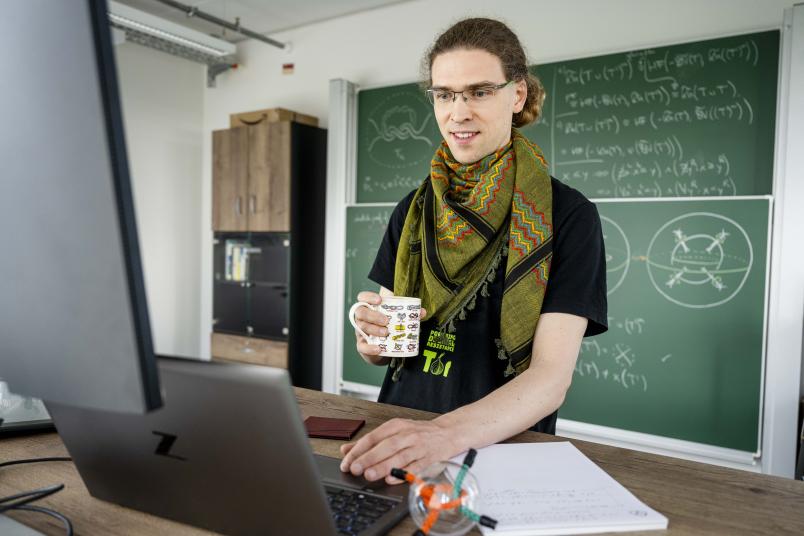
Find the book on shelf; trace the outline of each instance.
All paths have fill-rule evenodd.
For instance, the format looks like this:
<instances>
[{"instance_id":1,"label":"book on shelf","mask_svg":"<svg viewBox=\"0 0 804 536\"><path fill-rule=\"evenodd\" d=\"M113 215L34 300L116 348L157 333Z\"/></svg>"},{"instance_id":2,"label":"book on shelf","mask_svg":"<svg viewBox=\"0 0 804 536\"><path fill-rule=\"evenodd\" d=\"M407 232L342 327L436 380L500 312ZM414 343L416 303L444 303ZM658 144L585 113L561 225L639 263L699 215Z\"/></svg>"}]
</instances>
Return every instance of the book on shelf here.
<instances>
[{"instance_id":1,"label":"book on shelf","mask_svg":"<svg viewBox=\"0 0 804 536\"><path fill-rule=\"evenodd\" d=\"M249 276L249 254L251 247L250 243L234 240L226 240L225 247L225 279L228 281L247 281Z\"/></svg>"}]
</instances>

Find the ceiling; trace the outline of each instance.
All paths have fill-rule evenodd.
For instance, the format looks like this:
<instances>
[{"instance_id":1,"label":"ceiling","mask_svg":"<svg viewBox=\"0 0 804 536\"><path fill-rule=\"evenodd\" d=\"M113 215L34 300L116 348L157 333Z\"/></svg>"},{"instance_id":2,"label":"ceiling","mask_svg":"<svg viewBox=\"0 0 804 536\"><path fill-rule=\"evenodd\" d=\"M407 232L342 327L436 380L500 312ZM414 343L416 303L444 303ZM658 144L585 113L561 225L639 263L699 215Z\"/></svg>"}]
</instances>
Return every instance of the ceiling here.
<instances>
[{"instance_id":1,"label":"ceiling","mask_svg":"<svg viewBox=\"0 0 804 536\"><path fill-rule=\"evenodd\" d=\"M233 23L239 16L241 26L249 30L266 35L334 18L412 0L178 0L183 4L195 7L199 10ZM195 17L188 17L184 12L155 0L116 0L117 2L167 20L234 43L244 40L243 36L229 30L224 30L218 26Z\"/></svg>"}]
</instances>

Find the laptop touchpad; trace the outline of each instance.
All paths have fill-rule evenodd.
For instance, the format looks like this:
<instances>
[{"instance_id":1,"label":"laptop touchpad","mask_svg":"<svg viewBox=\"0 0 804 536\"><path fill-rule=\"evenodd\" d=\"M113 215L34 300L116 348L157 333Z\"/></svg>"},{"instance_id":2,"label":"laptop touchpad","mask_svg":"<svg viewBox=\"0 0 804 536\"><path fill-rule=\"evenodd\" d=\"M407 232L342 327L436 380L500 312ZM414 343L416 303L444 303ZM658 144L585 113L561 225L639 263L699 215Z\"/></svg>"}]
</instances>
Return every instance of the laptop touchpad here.
<instances>
[{"instance_id":1,"label":"laptop touchpad","mask_svg":"<svg viewBox=\"0 0 804 536\"><path fill-rule=\"evenodd\" d=\"M366 491L370 491L374 493L396 497L406 497L408 492L408 486L403 484L395 485L387 485L383 479L376 481L368 481L362 477L357 477L349 473L342 472L340 469L340 459L318 455L314 455L316 461L324 481Z\"/></svg>"}]
</instances>

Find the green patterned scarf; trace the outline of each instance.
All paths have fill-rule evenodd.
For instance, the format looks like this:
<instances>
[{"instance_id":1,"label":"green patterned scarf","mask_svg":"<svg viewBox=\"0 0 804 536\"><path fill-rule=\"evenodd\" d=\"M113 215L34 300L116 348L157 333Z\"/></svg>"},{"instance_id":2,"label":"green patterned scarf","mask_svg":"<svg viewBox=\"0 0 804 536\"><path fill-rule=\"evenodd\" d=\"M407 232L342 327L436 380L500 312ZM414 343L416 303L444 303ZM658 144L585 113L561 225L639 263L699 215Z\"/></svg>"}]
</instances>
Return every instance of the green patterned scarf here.
<instances>
[{"instance_id":1,"label":"green patterned scarf","mask_svg":"<svg viewBox=\"0 0 804 536\"><path fill-rule=\"evenodd\" d=\"M540 149L514 129L511 143L473 164L461 164L453 158L447 144L443 142L432 159L430 177L417 190L406 216L396 258L394 288L395 295L420 297L429 317L435 319L441 331L455 331L455 321L465 319L468 311L474 309L478 293L486 298L488 284L493 281L500 262L507 258L501 316L501 338L496 340L499 358L509 360L505 375L518 374L527 369L530 363L532 340L539 317L548 277L552 251L552 192L548 167ZM393 380L397 380L402 369L401 360L392 360Z\"/></svg>"}]
</instances>

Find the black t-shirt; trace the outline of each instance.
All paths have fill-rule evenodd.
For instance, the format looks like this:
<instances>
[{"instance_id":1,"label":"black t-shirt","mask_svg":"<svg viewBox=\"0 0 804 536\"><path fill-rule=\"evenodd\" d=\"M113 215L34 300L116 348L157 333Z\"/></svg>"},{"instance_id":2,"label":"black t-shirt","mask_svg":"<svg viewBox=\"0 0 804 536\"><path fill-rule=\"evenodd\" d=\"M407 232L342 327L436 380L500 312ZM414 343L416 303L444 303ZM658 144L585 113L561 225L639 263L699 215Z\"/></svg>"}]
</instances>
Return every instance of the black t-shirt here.
<instances>
[{"instance_id":1,"label":"black t-shirt","mask_svg":"<svg viewBox=\"0 0 804 536\"><path fill-rule=\"evenodd\" d=\"M514 377L503 377L509 361L498 358L494 340L500 337L500 318L506 262L501 262L494 279L488 288L489 296L484 298L478 294L475 307L464 320L455 320L455 333L441 333L433 320L421 322L419 357L408 358L397 382L391 381L392 369L387 371L378 400L380 402L440 413L445 413L482 398ZM574 314L589 319L585 337L607 331L607 297L604 248L600 221L596 207L579 192L552 178L554 244L552 261L541 313L554 312ZM396 254L405 219L415 190L398 204L391 215L387 229L369 276L371 280L388 289L393 290ZM530 429L554 434L557 416L555 411Z\"/></svg>"}]
</instances>

